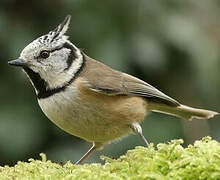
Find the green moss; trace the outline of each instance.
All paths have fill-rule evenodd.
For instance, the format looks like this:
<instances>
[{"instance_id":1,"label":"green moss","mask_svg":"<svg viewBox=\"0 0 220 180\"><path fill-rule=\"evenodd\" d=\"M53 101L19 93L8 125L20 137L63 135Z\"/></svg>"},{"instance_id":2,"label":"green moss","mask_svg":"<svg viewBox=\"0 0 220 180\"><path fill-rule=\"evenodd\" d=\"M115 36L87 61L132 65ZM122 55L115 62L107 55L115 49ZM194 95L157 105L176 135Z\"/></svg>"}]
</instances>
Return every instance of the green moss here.
<instances>
[{"instance_id":1,"label":"green moss","mask_svg":"<svg viewBox=\"0 0 220 180\"><path fill-rule=\"evenodd\" d=\"M152 143L149 148L141 147L137 147L133 150L129 150L126 154L115 160L106 157L102 157L105 161L105 165L97 164L72 165L72 163L68 162L63 166L47 160L45 155L41 153L42 160L38 160L30 159L29 162L19 162L13 167L4 166L0 168L0 179L8 180L15 179L48 179L52 180L65 179L84 179L88 180L99 179L113 179L118 180L125 179L135 180L154 179L160 180L177 179L188 179L192 180L199 179L220 179L220 143L211 139L210 137L205 137L200 141L196 141L194 145L190 145L186 148L181 147L183 140L174 140L167 144L158 144L156 149Z\"/></svg>"}]
</instances>

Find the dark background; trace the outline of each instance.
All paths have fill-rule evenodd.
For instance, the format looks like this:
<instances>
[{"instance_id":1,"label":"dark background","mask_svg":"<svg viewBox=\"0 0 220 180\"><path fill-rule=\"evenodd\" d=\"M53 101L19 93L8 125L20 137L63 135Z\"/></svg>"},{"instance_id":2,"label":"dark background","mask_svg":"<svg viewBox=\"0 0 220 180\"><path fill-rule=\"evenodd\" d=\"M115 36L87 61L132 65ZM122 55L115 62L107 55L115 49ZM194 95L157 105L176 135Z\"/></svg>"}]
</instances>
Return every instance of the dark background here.
<instances>
[{"instance_id":1,"label":"dark background","mask_svg":"<svg viewBox=\"0 0 220 180\"><path fill-rule=\"evenodd\" d=\"M170 96L187 105L220 111L220 30L220 1L216 0L209 1L205 0L195 1L187 0L183 1L177 0L168 0L164 1L154 0L119 0L104 1L92 0L57 0L49 1L0 0L0 113L0 165L13 164L18 160L25 161L29 158L39 158L39 153L43 152L47 154L48 158L57 162L76 161L86 152L90 145L86 142L70 135L62 131L46 118L39 108L33 88L23 72L6 64L8 60L17 58L22 49L33 40L55 28L68 14L73 15L68 33L72 42L77 46L81 48L90 56L101 61L114 68L136 76L148 82ZM196 120L189 122L173 117L152 112L143 123L144 133L148 140L154 143L167 142L172 139L183 138L186 145L207 135L212 136L215 140L220 140L220 117L218 116L208 121L204 120ZM101 154L116 158L137 145L143 145L142 141L134 135L129 136L110 145L106 145L104 150L93 155L89 160L97 163Z\"/></svg>"}]
</instances>

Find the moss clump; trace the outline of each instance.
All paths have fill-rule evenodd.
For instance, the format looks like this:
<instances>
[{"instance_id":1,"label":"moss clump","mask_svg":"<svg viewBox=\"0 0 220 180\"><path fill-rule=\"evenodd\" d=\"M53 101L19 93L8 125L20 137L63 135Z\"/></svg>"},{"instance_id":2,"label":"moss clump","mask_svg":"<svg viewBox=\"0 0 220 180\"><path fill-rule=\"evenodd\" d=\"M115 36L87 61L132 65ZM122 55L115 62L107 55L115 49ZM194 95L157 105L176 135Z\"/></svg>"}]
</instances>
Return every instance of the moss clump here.
<instances>
[{"instance_id":1,"label":"moss clump","mask_svg":"<svg viewBox=\"0 0 220 180\"><path fill-rule=\"evenodd\" d=\"M105 165L95 164L74 165L69 162L62 166L47 160L45 155L41 153L42 160L38 160L30 159L29 162L19 162L13 167L4 166L0 168L0 179L8 180L15 179L48 179L52 180L69 179L83 179L87 180L101 179L103 180L108 179L123 180L127 179L138 180L152 179L163 180L188 179L192 180L201 179L220 179L220 143L211 139L210 137L205 137L200 141L196 141L194 145L190 145L186 148L181 147L183 140L174 140L167 144L158 144L156 149L154 148L152 143L149 148L141 147L137 147L133 150L129 150L126 154L115 160L106 157L102 157L105 161Z\"/></svg>"}]
</instances>

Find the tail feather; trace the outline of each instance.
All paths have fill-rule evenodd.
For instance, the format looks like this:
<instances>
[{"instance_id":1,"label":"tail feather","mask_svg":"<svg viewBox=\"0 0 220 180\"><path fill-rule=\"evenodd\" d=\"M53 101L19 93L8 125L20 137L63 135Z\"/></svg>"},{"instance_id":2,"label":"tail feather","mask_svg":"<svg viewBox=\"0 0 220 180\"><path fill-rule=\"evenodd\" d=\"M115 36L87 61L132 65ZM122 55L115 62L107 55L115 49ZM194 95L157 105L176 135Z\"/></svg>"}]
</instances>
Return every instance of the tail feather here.
<instances>
[{"instance_id":1,"label":"tail feather","mask_svg":"<svg viewBox=\"0 0 220 180\"><path fill-rule=\"evenodd\" d=\"M156 103L151 103L149 104L149 108L151 111L160 112L166 114L167 114L182 118L182 119L191 120L194 118L199 119L208 119L213 117L218 114L220 113L212 111L201 109L193 108L185 105L181 105L174 107L162 104Z\"/></svg>"}]
</instances>

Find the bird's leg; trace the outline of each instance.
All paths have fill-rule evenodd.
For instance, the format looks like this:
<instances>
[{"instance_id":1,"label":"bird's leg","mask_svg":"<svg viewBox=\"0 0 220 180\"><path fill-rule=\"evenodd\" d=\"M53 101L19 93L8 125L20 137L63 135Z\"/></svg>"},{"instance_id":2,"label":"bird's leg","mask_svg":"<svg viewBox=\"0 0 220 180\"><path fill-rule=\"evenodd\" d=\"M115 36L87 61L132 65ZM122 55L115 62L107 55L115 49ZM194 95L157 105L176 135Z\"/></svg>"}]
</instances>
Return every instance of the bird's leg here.
<instances>
[{"instance_id":1,"label":"bird's leg","mask_svg":"<svg viewBox=\"0 0 220 180\"><path fill-rule=\"evenodd\" d=\"M91 154L97 150L97 147L95 142L93 142L93 144L91 148L76 162L75 165L83 163Z\"/></svg>"},{"instance_id":2,"label":"bird's leg","mask_svg":"<svg viewBox=\"0 0 220 180\"><path fill-rule=\"evenodd\" d=\"M135 122L134 121L131 125L131 129L132 129L134 133L138 134L142 139L147 147L149 147L149 144L147 140L144 136L142 130L142 129L139 123Z\"/></svg>"}]
</instances>

